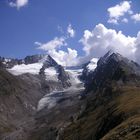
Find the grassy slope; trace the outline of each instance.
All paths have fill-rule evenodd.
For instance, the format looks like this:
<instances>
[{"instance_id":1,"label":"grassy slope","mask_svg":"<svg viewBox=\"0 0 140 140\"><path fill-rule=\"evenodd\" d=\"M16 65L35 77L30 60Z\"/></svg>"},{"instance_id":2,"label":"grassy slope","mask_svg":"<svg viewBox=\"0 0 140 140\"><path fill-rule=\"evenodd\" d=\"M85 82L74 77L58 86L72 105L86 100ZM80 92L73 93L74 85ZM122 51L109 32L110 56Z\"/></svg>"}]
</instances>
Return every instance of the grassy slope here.
<instances>
[{"instance_id":1,"label":"grassy slope","mask_svg":"<svg viewBox=\"0 0 140 140\"><path fill-rule=\"evenodd\" d=\"M123 140L123 139L127 140L131 140L140 139L140 87L133 87L127 86L129 87L124 87L122 90L123 94L117 98L117 109L115 113L117 114L121 112L124 112L126 116L126 119L118 126L109 132L102 140L110 140L119 139Z\"/></svg>"},{"instance_id":2,"label":"grassy slope","mask_svg":"<svg viewBox=\"0 0 140 140\"><path fill-rule=\"evenodd\" d=\"M133 86L133 85L117 87L113 85L113 87L109 98L107 97L108 93L106 92L102 93L102 95L89 96L87 100L88 100L87 108L84 112L82 116L80 116L78 120L70 125L64 132L62 138L65 140L79 139L80 140L100 140L98 139L106 140L110 140L129 139L134 140L138 138L140 139L138 136L140 132L140 102L140 87ZM122 135L118 135L120 132L126 129L132 125L131 122L135 122L134 124L138 126L136 130L129 132L129 128L127 133ZM121 127L122 129L119 128Z\"/></svg>"}]
</instances>

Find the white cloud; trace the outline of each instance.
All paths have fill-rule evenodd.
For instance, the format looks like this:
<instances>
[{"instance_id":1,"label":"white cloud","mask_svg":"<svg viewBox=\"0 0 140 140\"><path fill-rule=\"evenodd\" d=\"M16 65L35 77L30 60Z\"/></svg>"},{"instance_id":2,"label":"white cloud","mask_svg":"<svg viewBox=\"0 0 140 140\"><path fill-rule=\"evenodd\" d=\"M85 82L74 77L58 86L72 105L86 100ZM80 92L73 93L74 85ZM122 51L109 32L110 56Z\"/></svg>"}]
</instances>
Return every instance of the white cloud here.
<instances>
[{"instance_id":1,"label":"white cloud","mask_svg":"<svg viewBox=\"0 0 140 140\"><path fill-rule=\"evenodd\" d=\"M64 33L63 28L59 25L58 24L57 29L58 31L63 34Z\"/></svg>"},{"instance_id":2,"label":"white cloud","mask_svg":"<svg viewBox=\"0 0 140 140\"><path fill-rule=\"evenodd\" d=\"M58 63L64 66L69 66L76 65L77 63L77 55L78 55L76 50L69 48L67 48L67 51L60 50L61 48L62 47L67 45L66 40L68 38L63 37L57 38L59 37L55 37L54 39L48 42L43 44L39 42L35 42L35 46L36 45L40 46L37 48L43 50L47 52L47 54L51 55Z\"/></svg>"},{"instance_id":3,"label":"white cloud","mask_svg":"<svg viewBox=\"0 0 140 140\"><path fill-rule=\"evenodd\" d=\"M71 24L69 24L67 28L67 31L65 36L60 37L56 37L52 40L48 41L50 42L45 43L35 42L34 44L38 46L38 49L44 50L45 51L50 55L60 64L64 66L69 66L76 65L78 61L78 57L77 57L78 55L76 50L75 49L67 48L67 51L62 50L62 48L60 47L67 46L67 39L73 38L75 35L75 30L73 29ZM60 26L58 26L58 30L62 33L64 33L62 27Z\"/></svg>"},{"instance_id":4,"label":"white cloud","mask_svg":"<svg viewBox=\"0 0 140 140\"><path fill-rule=\"evenodd\" d=\"M128 23L128 19L127 18L123 18L122 21L124 23Z\"/></svg>"},{"instance_id":5,"label":"white cloud","mask_svg":"<svg viewBox=\"0 0 140 140\"><path fill-rule=\"evenodd\" d=\"M75 35L75 30L73 29L71 24L69 24L67 28L67 32L69 36L73 38Z\"/></svg>"},{"instance_id":6,"label":"white cloud","mask_svg":"<svg viewBox=\"0 0 140 140\"><path fill-rule=\"evenodd\" d=\"M85 53L85 55L83 56L78 56L78 54L77 50L69 48L67 48L67 51L64 51L64 49L60 47L67 45L66 44L67 37L61 37L59 38L57 37L50 41L44 44L38 42L34 43L40 46L38 48L48 52L46 53L50 54L59 64L66 66L69 66L82 64L87 62L93 58L98 58L104 55L107 51L112 50L115 52L117 52L128 58L138 62L139 64L140 62L140 32L138 33L136 37L127 36L122 33L121 31L117 32L116 30L106 28L103 24L99 24L95 26L95 27L92 31L88 30L85 30L83 36L80 40L83 46L83 48L82 48Z\"/></svg>"},{"instance_id":7,"label":"white cloud","mask_svg":"<svg viewBox=\"0 0 140 140\"><path fill-rule=\"evenodd\" d=\"M62 45L63 46L66 46L67 45L66 40L66 38L62 37L59 38L57 37L52 40L44 44L43 44L39 42L35 42L35 46L36 45L40 46L37 48L45 51L55 59L58 64L65 66L71 66L76 65L78 60L77 57L78 55L76 50L69 48L67 48L67 51L65 51L61 50Z\"/></svg>"},{"instance_id":8,"label":"white cloud","mask_svg":"<svg viewBox=\"0 0 140 140\"><path fill-rule=\"evenodd\" d=\"M28 4L28 0L16 0L15 2L11 2L8 4L12 7L17 7L18 9Z\"/></svg>"},{"instance_id":9,"label":"white cloud","mask_svg":"<svg viewBox=\"0 0 140 140\"><path fill-rule=\"evenodd\" d=\"M118 23L117 19L110 19L109 18L108 23L117 24L118 24Z\"/></svg>"},{"instance_id":10,"label":"white cloud","mask_svg":"<svg viewBox=\"0 0 140 140\"><path fill-rule=\"evenodd\" d=\"M118 22L120 19L120 17L123 17L126 13L131 14L134 12L131 10L131 1L124 1L122 2L121 3L107 9L107 10L109 14L109 18L108 23L118 24Z\"/></svg>"},{"instance_id":11,"label":"white cloud","mask_svg":"<svg viewBox=\"0 0 140 140\"><path fill-rule=\"evenodd\" d=\"M116 52L118 52L126 57L130 58L131 59L136 60L136 49L137 49L139 45L136 45L136 40L138 40L138 38L140 38L140 35L136 38L136 37L125 36L121 31L117 32L116 31L112 29L108 29L102 24L98 24L93 30L93 31L86 30L81 40L80 41L83 45L84 46L83 49L84 50L86 54L84 58L80 58L84 61L87 60L89 60L94 57L98 57L96 58L103 56L107 51L112 50ZM140 39L139 40L138 42L137 44L140 44Z\"/></svg>"},{"instance_id":12,"label":"white cloud","mask_svg":"<svg viewBox=\"0 0 140 140\"><path fill-rule=\"evenodd\" d=\"M39 42L35 42L36 45L39 45L38 49L40 49L46 51L47 51L60 48L62 46L66 46L67 44L65 38L63 37L57 38L59 37L55 37L54 39L48 42L43 44Z\"/></svg>"},{"instance_id":13,"label":"white cloud","mask_svg":"<svg viewBox=\"0 0 140 140\"><path fill-rule=\"evenodd\" d=\"M72 66L77 65L78 61L78 56L77 58L78 54L77 51L73 49L69 48L67 48L67 51L60 50L56 51L58 50L49 50L48 53L49 54L60 64L64 66Z\"/></svg>"},{"instance_id":14,"label":"white cloud","mask_svg":"<svg viewBox=\"0 0 140 140\"><path fill-rule=\"evenodd\" d=\"M37 41L33 43L36 44L34 45L41 46L41 43Z\"/></svg>"},{"instance_id":15,"label":"white cloud","mask_svg":"<svg viewBox=\"0 0 140 140\"><path fill-rule=\"evenodd\" d=\"M132 19L136 22L139 22L140 20L140 13L137 13L133 15L132 14L131 19Z\"/></svg>"},{"instance_id":16,"label":"white cloud","mask_svg":"<svg viewBox=\"0 0 140 140\"><path fill-rule=\"evenodd\" d=\"M136 56L135 57L137 62L140 64L140 30L137 35L137 38L135 42L136 46L136 55L135 53Z\"/></svg>"}]
</instances>

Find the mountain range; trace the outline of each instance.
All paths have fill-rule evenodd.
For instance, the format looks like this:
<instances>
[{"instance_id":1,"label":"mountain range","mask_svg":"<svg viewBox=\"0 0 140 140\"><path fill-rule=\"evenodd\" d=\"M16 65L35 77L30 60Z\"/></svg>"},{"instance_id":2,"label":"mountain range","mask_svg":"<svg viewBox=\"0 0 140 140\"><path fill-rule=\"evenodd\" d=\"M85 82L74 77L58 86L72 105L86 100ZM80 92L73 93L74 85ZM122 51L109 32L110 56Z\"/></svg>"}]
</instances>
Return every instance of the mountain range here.
<instances>
[{"instance_id":1,"label":"mountain range","mask_svg":"<svg viewBox=\"0 0 140 140\"><path fill-rule=\"evenodd\" d=\"M23 59L15 59L0 57L0 140L125 140L136 140L140 139L140 65L135 62L130 60L115 52L109 51L104 56L99 59L93 58L88 62L79 66L64 67L60 65L49 55L44 54L42 55L36 55L28 56Z\"/></svg>"}]
</instances>

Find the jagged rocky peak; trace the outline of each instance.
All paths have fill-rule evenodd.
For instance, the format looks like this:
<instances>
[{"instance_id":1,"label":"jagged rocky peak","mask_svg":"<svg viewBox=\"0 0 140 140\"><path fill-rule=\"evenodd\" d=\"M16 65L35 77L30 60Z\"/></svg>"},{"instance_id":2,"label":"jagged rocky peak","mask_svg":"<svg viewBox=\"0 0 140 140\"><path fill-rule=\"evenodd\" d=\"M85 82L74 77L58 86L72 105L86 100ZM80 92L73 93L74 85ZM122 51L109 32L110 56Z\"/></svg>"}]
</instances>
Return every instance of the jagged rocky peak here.
<instances>
[{"instance_id":1,"label":"jagged rocky peak","mask_svg":"<svg viewBox=\"0 0 140 140\"><path fill-rule=\"evenodd\" d=\"M40 62L42 63L42 68L40 70L40 74L43 75L41 74L45 75L45 71L46 69L50 69L50 73L53 71L58 72L59 65L50 55L46 55ZM52 70L52 71L51 72L51 70Z\"/></svg>"},{"instance_id":2,"label":"jagged rocky peak","mask_svg":"<svg viewBox=\"0 0 140 140\"><path fill-rule=\"evenodd\" d=\"M114 52L111 50L107 52L104 56L99 59L98 64L98 65L101 64L108 63L106 62L110 61L110 59L114 60L115 61L119 61L124 60L128 62L129 60L126 58L125 58L120 54L116 52Z\"/></svg>"},{"instance_id":3,"label":"jagged rocky peak","mask_svg":"<svg viewBox=\"0 0 140 140\"><path fill-rule=\"evenodd\" d=\"M24 59L25 64L29 64L36 63L43 59L45 56L46 58L46 54L38 54L36 55L26 56Z\"/></svg>"},{"instance_id":4,"label":"jagged rocky peak","mask_svg":"<svg viewBox=\"0 0 140 140\"><path fill-rule=\"evenodd\" d=\"M80 79L84 82L86 82L87 79L90 79L92 73L93 73L97 66L98 58L92 58L90 61L84 64L83 63L82 69L83 67L82 74L81 76L80 74Z\"/></svg>"},{"instance_id":5,"label":"jagged rocky peak","mask_svg":"<svg viewBox=\"0 0 140 140\"><path fill-rule=\"evenodd\" d=\"M10 58L0 57L0 68L10 68L14 66L15 65L22 64L23 62L23 60L21 59L16 59Z\"/></svg>"},{"instance_id":6,"label":"jagged rocky peak","mask_svg":"<svg viewBox=\"0 0 140 140\"><path fill-rule=\"evenodd\" d=\"M10 58L0 57L0 66L4 68L11 68L15 66L16 65L27 64L25 65L36 63L43 59L46 55L47 54L37 54L35 55L27 56L23 59Z\"/></svg>"},{"instance_id":7,"label":"jagged rocky peak","mask_svg":"<svg viewBox=\"0 0 140 140\"><path fill-rule=\"evenodd\" d=\"M51 66L55 67L59 65L58 64L50 55L46 55L41 61L43 62L45 68L46 66L46 68L49 67L53 67Z\"/></svg>"},{"instance_id":8,"label":"jagged rocky peak","mask_svg":"<svg viewBox=\"0 0 140 140\"><path fill-rule=\"evenodd\" d=\"M127 68L127 72L132 73L140 74L139 73L140 68L139 64L138 64L135 62L131 60L130 60L127 58L116 52L110 51L108 52L104 55L104 56L100 58L97 64L98 68L100 65L104 65L104 66L111 63L111 64L115 63L117 64L116 67L119 65L119 67L124 68L128 67Z\"/></svg>"},{"instance_id":9,"label":"jagged rocky peak","mask_svg":"<svg viewBox=\"0 0 140 140\"><path fill-rule=\"evenodd\" d=\"M43 63L42 68L41 68L39 73L41 76L42 77L46 79L47 80L52 81L56 81L61 83L63 87L67 87L70 86L70 82L67 80L69 80L69 76L68 74L63 67L64 66L59 65L50 55L46 55L41 61Z\"/></svg>"},{"instance_id":10,"label":"jagged rocky peak","mask_svg":"<svg viewBox=\"0 0 140 140\"><path fill-rule=\"evenodd\" d=\"M111 80L119 81L120 79L122 82L135 81L136 81L137 77L138 79L140 75L140 68L139 64L135 63L135 62L128 59L122 56L121 54L110 51L104 55L104 56L100 58L97 64L97 66L94 72L90 74L90 78L89 76L87 80L86 78L86 86L88 90L97 89L104 87L105 83L106 83Z\"/></svg>"}]
</instances>

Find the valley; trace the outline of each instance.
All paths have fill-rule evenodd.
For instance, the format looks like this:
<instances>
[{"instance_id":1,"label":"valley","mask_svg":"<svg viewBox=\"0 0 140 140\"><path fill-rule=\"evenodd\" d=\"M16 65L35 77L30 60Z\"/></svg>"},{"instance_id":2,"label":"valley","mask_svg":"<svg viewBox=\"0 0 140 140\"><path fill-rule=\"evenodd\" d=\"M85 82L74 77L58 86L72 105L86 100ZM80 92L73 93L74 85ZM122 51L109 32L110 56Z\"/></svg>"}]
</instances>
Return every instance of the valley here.
<instances>
[{"instance_id":1,"label":"valley","mask_svg":"<svg viewBox=\"0 0 140 140\"><path fill-rule=\"evenodd\" d=\"M0 77L0 83L1 87L0 92L0 114L1 112L0 121L0 139L3 140L73 140L114 140L116 139L121 140L139 139L140 124L139 123L139 111L140 103L139 105L140 85L140 66L136 63L128 59L117 53L109 52L102 57L98 61L94 59L81 66L65 67L58 64L51 56L47 56L37 59L39 56L30 56L27 58L32 58L29 63L22 60L22 63L11 67L10 60L6 63L1 62L6 66L1 68Z\"/></svg>"}]
</instances>

